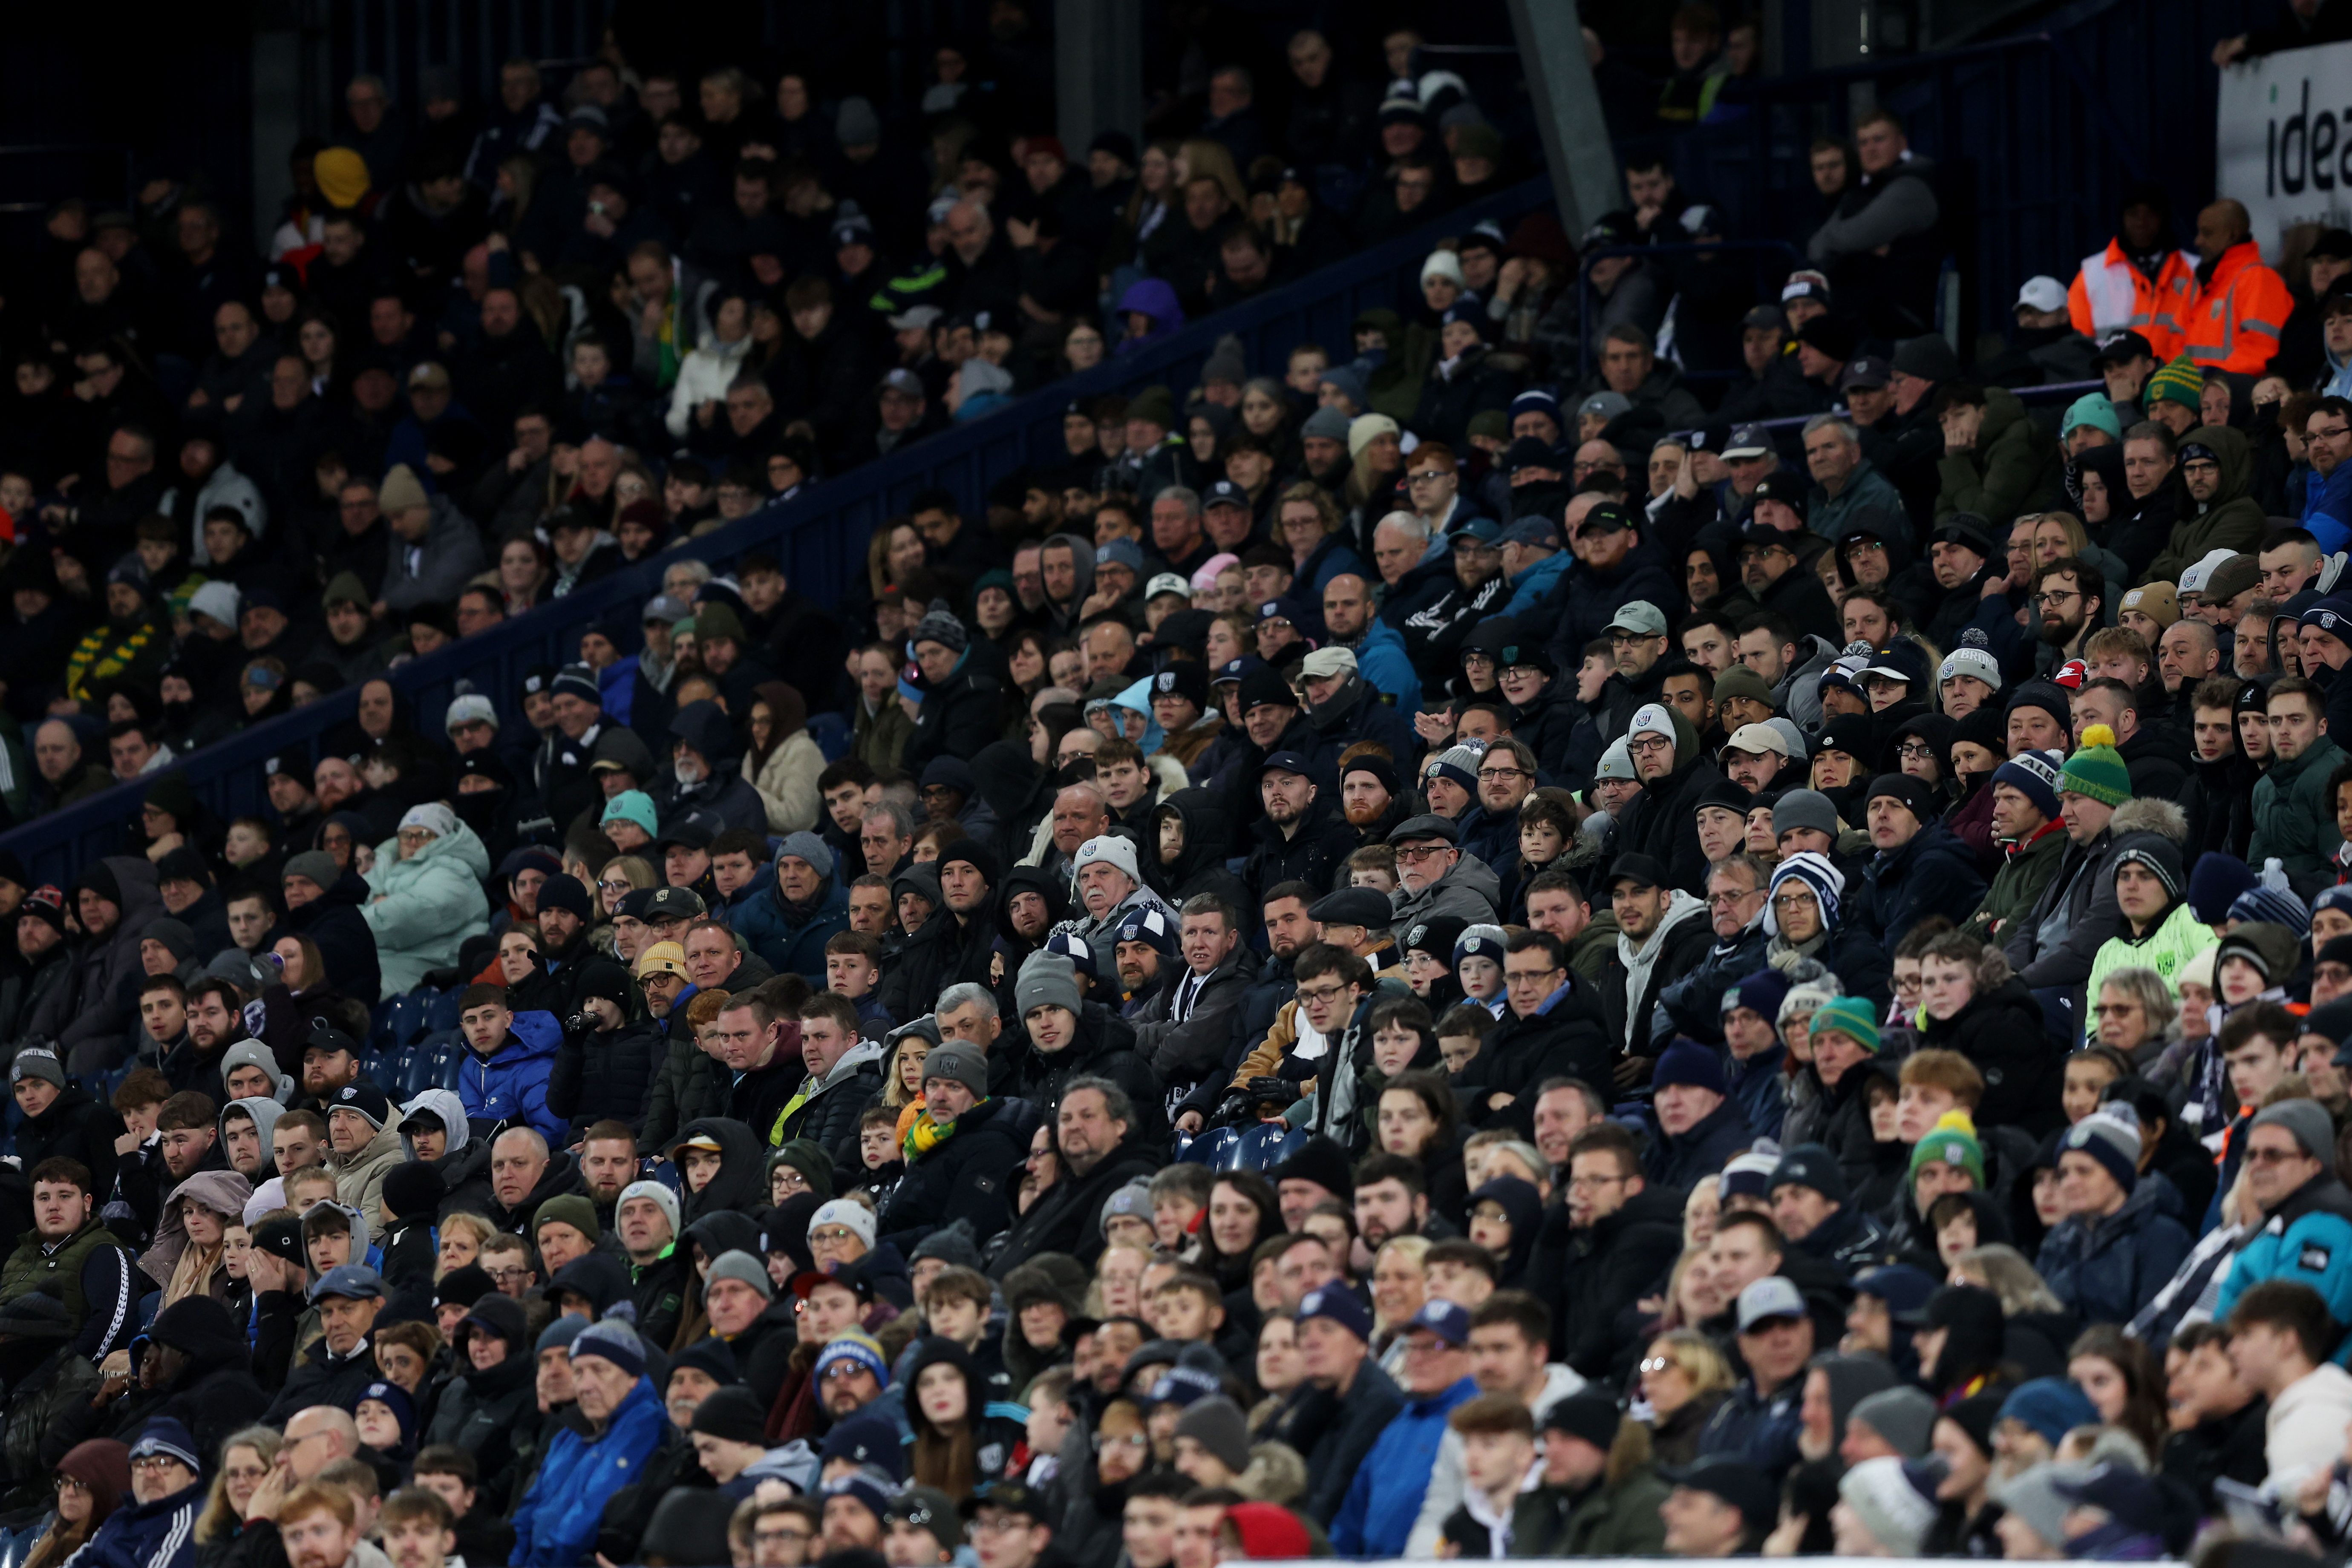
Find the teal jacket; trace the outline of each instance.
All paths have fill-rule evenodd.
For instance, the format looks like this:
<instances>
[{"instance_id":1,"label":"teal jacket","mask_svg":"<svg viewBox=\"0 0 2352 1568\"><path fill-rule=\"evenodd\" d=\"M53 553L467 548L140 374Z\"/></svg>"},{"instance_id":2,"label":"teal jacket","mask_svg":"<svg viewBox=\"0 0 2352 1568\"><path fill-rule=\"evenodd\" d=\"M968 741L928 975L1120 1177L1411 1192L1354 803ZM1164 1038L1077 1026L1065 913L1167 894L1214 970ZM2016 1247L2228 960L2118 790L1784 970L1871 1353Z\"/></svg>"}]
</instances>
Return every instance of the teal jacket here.
<instances>
[{"instance_id":1,"label":"teal jacket","mask_svg":"<svg viewBox=\"0 0 2352 1568\"><path fill-rule=\"evenodd\" d=\"M2324 1173L2288 1196L2242 1249L2223 1278L2212 1321L2225 1321L2239 1297L2252 1285L2277 1279L2311 1286L2321 1295L2338 1331L2352 1325L2352 1195L2336 1176ZM2352 1364L2352 1336L2347 1336L2335 1358L2338 1364Z\"/></svg>"}]
</instances>

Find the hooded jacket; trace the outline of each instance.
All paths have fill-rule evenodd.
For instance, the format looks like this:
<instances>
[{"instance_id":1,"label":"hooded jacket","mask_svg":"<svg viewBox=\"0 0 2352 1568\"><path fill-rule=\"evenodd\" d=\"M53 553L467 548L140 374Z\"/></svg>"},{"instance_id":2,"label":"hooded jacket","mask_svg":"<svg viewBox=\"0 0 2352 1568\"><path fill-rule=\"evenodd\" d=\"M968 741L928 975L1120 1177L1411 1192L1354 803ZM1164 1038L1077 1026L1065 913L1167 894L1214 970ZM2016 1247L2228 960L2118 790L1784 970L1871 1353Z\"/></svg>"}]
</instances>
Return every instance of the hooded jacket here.
<instances>
[{"instance_id":1,"label":"hooded jacket","mask_svg":"<svg viewBox=\"0 0 2352 1568\"><path fill-rule=\"evenodd\" d=\"M404 612L424 604L451 604L470 580L486 567L478 529L458 511L446 494L432 496L427 536L421 545L414 545L388 528L386 564L379 598L395 612Z\"/></svg>"},{"instance_id":2,"label":"hooded jacket","mask_svg":"<svg viewBox=\"0 0 2352 1568\"><path fill-rule=\"evenodd\" d=\"M107 856L100 862L117 887L113 901L121 914L114 928L101 938L85 938L74 958L79 982L74 1010L55 1037L58 1052L71 1071L102 1064L81 1061L77 1048L89 1041L95 1051L100 1044L129 1039L136 1028L135 996L124 995L143 971L139 943L149 923L164 915L153 865L142 856ZM126 1053L109 1051L108 1062Z\"/></svg>"},{"instance_id":3,"label":"hooded jacket","mask_svg":"<svg viewBox=\"0 0 2352 1568\"><path fill-rule=\"evenodd\" d=\"M605 1503L635 1476L669 1431L668 1415L650 1379L640 1375L601 1432L588 1437L567 1427L557 1430L538 1474L515 1512L516 1545L512 1562L539 1568L568 1568L586 1558Z\"/></svg>"},{"instance_id":4,"label":"hooded jacket","mask_svg":"<svg viewBox=\"0 0 2352 1568\"><path fill-rule=\"evenodd\" d=\"M1214 791L1197 787L1180 789L1163 798L1152 809L1146 843L1154 852L1139 853L1145 882L1172 907L1180 910L1187 900L1203 894L1213 894L1237 912L1250 907L1248 887L1224 867L1232 843L1226 813ZM1181 825L1182 845L1173 862L1165 862L1156 851L1160 841L1159 823L1163 816L1174 816Z\"/></svg>"},{"instance_id":5,"label":"hooded jacket","mask_svg":"<svg viewBox=\"0 0 2352 1568\"><path fill-rule=\"evenodd\" d=\"M685 705L670 718L668 736L692 748L701 758L708 771L691 786L673 779L655 792L660 821L667 825L693 811L718 818L726 829L739 829L764 834L768 831L768 808L754 787L740 775L740 749L727 715L715 702L700 701Z\"/></svg>"},{"instance_id":6,"label":"hooded jacket","mask_svg":"<svg viewBox=\"0 0 2352 1568\"><path fill-rule=\"evenodd\" d=\"M384 990L399 992L414 989L428 972L455 965L464 941L488 931L488 906L481 885L491 871L488 855L479 838L461 821L452 821L449 831L432 840L404 860L397 838L377 845L375 867L365 878L373 896L359 912L375 937Z\"/></svg>"},{"instance_id":7,"label":"hooded jacket","mask_svg":"<svg viewBox=\"0 0 2352 1568\"><path fill-rule=\"evenodd\" d=\"M1708 865L1698 838L1696 812L1701 797L1725 784L1723 774L1706 756L1696 734L1678 707L1667 703L1663 705L1674 727L1674 767L1665 778L1647 781L1627 809L1617 837L1621 853L1648 854L1665 869L1670 887L1696 895L1703 891Z\"/></svg>"},{"instance_id":8,"label":"hooded jacket","mask_svg":"<svg viewBox=\"0 0 2352 1568\"><path fill-rule=\"evenodd\" d=\"M1633 1055L1649 1055L1661 1040L1654 1027L1654 1010L1664 988L1699 962L1713 941L1706 906L1690 894L1675 887L1657 927L1640 944L1621 930L1601 987L1602 1004L1611 1020L1612 1041Z\"/></svg>"},{"instance_id":9,"label":"hooded jacket","mask_svg":"<svg viewBox=\"0 0 2352 1568\"><path fill-rule=\"evenodd\" d=\"M806 907L792 905L784 897L779 882L772 873L759 890L735 908L731 924L736 934L778 974L795 973L821 987L825 977L824 947L832 936L847 928L847 891L837 863L835 874L828 875L815 901Z\"/></svg>"},{"instance_id":10,"label":"hooded jacket","mask_svg":"<svg viewBox=\"0 0 2352 1568\"><path fill-rule=\"evenodd\" d=\"M1936 502L1936 517L1940 519L1960 510L1989 518L2007 519L2040 502L2054 504L2063 495L2063 463L2058 443L2034 419L2016 394L2000 387L1986 387L1983 416L1972 451L1945 454L1938 465L1940 482Z\"/></svg>"},{"instance_id":11,"label":"hooded jacket","mask_svg":"<svg viewBox=\"0 0 2352 1568\"><path fill-rule=\"evenodd\" d=\"M555 1113L547 1103L547 1090L561 1040L561 1027L551 1014L526 1011L513 1014L509 1033L497 1051L485 1059L468 1049L460 1068L457 1092L469 1120L488 1124L519 1119L541 1133L552 1146L561 1147L566 1140L567 1119Z\"/></svg>"},{"instance_id":12,"label":"hooded jacket","mask_svg":"<svg viewBox=\"0 0 2352 1568\"><path fill-rule=\"evenodd\" d=\"M384 991L380 954L374 932L363 913L374 890L358 873L347 871L317 899L288 913L281 930L310 937L320 948L329 983L340 993L372 1006Z\"/></svg>"},{"instance_id":13,"label":"hooded jacket","mask_svg":"<svg viewBox=\"0 0 2352 1568\"><path fill-rule=\"evenodd\" d=\"M335 1172L337 1202L361 1211L372 1234L381 1237L384 1228L380 1201L384 1180L390 1169L409 1159L406 1143L399 1128L400 1118L395 1114L357 1152L350 1155L330 1154L326 1165ZM453 1142L458 1134L453 1130Z\"/></svg>"},{"instance_id":14,"label":"hooded jacket","mask_svg":"<svg viewBox=\"0 0 2352 1568\"><path fill-rule=\"evenodd\" d=\"M2242 553L2258 549L2269 526L2263 506L2250 495L2252 468L2252 453L2244 434L2229 426L2203 425L2190 431L2179 444L2183 453L2199 444L2210 448L2219 460L2220 480L2211 500L2200 504L2182 489L2182 514L2174 524L2162 549L2139 575L2139 580L2178 581L2182 571L2217 548Z\"/></svg>"},{"instance_id":15,"label":"hooded jacket","mask_svg":"<svg viewBox=\"0 0 2352 1568\"><path fill-rule=\"evenodd\" d=\"M878 1042L861 1040L845 1052L820 1080L803 1076L773 1128L752 1128L773 1146L800 1138L815 1142L840 1161L840 1150L856 1143L859 1115L881 1091L881 1047Z\"/></svg>"}]
</instances>

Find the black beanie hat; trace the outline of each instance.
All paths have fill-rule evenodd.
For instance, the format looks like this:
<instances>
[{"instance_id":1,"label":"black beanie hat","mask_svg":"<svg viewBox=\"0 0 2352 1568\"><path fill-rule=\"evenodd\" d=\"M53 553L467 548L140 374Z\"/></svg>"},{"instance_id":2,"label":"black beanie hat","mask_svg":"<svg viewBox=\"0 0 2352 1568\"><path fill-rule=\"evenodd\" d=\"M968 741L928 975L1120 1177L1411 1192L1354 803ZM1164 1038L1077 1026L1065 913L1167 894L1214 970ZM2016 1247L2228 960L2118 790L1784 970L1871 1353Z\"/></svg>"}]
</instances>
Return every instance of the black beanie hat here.
<instances>
[{"instance_id":1,"label":"black beanie hat","mask_svg":"<svg viewBox=\"0 0 2352 1568\"><path fill-rule=\"evenodd\" d=\"M412 1219L434 1217L447 1189L439 1173L428 1164L412 1161L393 1166L386 1172L382 1189L382 1203L393 1217Z\"/></svg>"},{"instance_id":2,"label":"black beanie hat","mask_svg":"<svg viewBox=\"0 0 2352 1568\"><path fill-rule=\"evenodd\" d=\"M757 1396L745 1386L727 1385L715 1390L695 1409L690 1431L723 1440L766 1447L765 1409Z\"/></svg>"},{"instance_id":3,"label":"black beanie hat","mask_svg":"<svg viewBox=\"0 0 2352 1568\"><path fill-rule=\"evenodd\" d=\"M1003 869L1001 858L982 840L967 838L947 844L940 851L937 864L942 872L947 864L959 862L967 862L976 867L992 888L1003 880Z\"/></svg>"},{"instance_id":4,"label":"black beanie hat","mask_svg":"<svg viewBox=\"0 0 2352 1568\"><path fill-rule=\"evenodd\" d=\"M563 909L585 924L593 921L591 900L585 889L577 878L568 873L559 873L548 877L541 886L536 902L537 908L543 911L550 908Z\"/></svg>"}]
</instances>

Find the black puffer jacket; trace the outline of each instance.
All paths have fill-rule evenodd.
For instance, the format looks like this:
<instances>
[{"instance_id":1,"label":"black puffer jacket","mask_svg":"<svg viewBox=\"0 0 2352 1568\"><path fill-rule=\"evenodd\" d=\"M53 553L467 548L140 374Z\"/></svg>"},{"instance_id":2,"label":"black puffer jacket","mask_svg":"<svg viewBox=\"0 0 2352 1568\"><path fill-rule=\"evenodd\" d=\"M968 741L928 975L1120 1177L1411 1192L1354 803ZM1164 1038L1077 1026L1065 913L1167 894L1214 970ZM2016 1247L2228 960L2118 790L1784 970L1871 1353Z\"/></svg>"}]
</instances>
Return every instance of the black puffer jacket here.
<instances>
[{"instance_id":1,"label":"black puffer jacket","mask_svg":"<svg viewBox=\"0 0 2352 1568\"><path fill-rule=\"evenodd\" d=\"M1076 1036L1066 1049L1048 1054L1029 1042L1013 1091L1036 1106L1041 1113L1051 1117L1067 1082L1078 1076L1098 1076L1117 1083L1133 1102L1138 1124L1129 1132L1151 1148L1162 1147L1169 1134L1160 1080L1138 1051L1134 1026L1099 1003L1085 1002L1080 1009Z\"/></svg>"},{"instance_id":2,"label":"black puffer jacket","mask_svg":"<svg viewBox=\"0 0 2352 1568\"><path fill-rule=\"evenodd\" d=\"M284 933L307 936L319 947L330 982L337 991L372 1006L380 998L381 971L374 935L360 912L373 894L368 883L357 873L347 871L320 897L288 914L279 931L269 934L271 941Z\"/></svg>"},{"instance_id":3,"label":"black puffer jacket","mask_svg":"<svg viewBox=\"0 0 2352 1568\"><path fill-rule=\"evenodd\" d=\"M1616 1212L1582 1229L1571 1227L1565 1203L1556 1200L1546 1207L1543 1230L1528 1271L1534 1280L1553 1281L1553 1347L1556 1356L1591 1379L1607 1375L1618 1351L1618 1325L1621 1315L1664 1280L1682 1249L1681 1195L1646 1189L1628 1199Z\"/></svg>"},{"instance_id":4,"label":"black puffer jacket","mask_svg":"<svg viewBox=\"0 0 2352 1568\"><path fill-rule=\"evenodd\" d=\"M1929 1020L1921 1037L1922 1046L1958 1051L1982 1072L1987 1084L1975 1118L1980 1124L2018 1127L2037 1137L2057 1126L2063 1116L2060 1098L2062 1050L2049 1039L2042 1009L2022 979L2010 974L1989 990L1981 989L1951 1020Z\"/></svg>"},{"instance_id":5,"label":"black puffer jacket","mask_svg":"<svg viewBox=\"0 0 2352 1568\"><path fill-rule=\"evenodd\" d=\"M1238 913L1249 910L1248 891L1244 882L1224 868L1231 841L1227 814L1214 791L1196 787L1178 790L1162 799L1152 810L1141 860L1146 883L1179 910L1186 900L1202 894L1215 894ZM1159 824L1163 816L1173 816L1182 824L1182 846L1173 862L1163 862L1157 852L1160 840Z\"/></svg>"},{"instance_id":6,"label":"black puffer jacket","mask_svg":"<svg viewBox=\"0 0 2352 1568\"><path fill-rule=\"evenodd\" d=\"M676 999L669 1018L677 1027L666 1027L664 1051L651 1081L640 1136L642 1149L665 1148L674 1142L680 1127L698 1118L721 1115L726 1108L727 1084L709 1054L703 1051L683 1023L684 1010L694 991L690 988Z\"/></svg>"},{"instance_id":7,"label":"black puffer jacket","mask_svg":"<svg viewBox=\"0 0 2352 1568\"><path fill-rule=\"evenodd\" d=\"M950 1136L911 1161L877 1220L878 1239L907 1253L933 1232L961 1220L969 1222L976 1240L983 1244L1011 1223L1013 1190L1027 1155L1028 1133L1022 1127L1021 1103L991 1098L978 1103L958 1118Z\"/></svg>"},{"instance_id":8,"label":"black puffer jacket","mask_svg":"<svg viewBox=\"0 0 2352 1568\"><path fill-rule=\"evenodd\" d=\"M637 1132L646 1124L655 1073L666 1060L669 1040L661 1022L649 1019L626 1022L610 1032L564 1032L556 1051L547 1083L546 1101L550 1113L569 1118L575 1137L599 1120L618 1119Z\"/></svg>"},{"instance_id":9,"label":"black puffer jacket","mask_svg":"<svg viewBox=\"0 0 2352 1568\"><path fill-rule=\"evenodd\" d=\"M521 1348L511 1348L506 1359L487 1369L466 1371L446 1384L422 1441L425 1445L451 1444L473 1457L479 1477L476 1487L484 1499L504 1498L516 1469L537 1446L542 1419L537 1403L534 1359Z\"/></svg>"}]
</instances>

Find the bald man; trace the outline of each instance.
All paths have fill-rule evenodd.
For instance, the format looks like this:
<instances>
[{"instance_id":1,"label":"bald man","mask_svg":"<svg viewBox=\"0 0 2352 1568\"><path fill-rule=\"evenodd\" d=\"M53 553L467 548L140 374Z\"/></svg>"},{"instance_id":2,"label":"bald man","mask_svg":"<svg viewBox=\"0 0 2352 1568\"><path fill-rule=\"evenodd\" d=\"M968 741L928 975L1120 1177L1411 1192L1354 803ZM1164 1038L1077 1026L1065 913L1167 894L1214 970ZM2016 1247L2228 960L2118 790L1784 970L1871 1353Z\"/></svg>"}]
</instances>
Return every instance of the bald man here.
<instances>
[{"instance_id":1,"label":"bald man","mask_svg":"<svg viewBox=\"0 0 2352 1568\"><path fill-rule=\"evenodd\" d=\"M2184 322L2185 352L2196 366L2258 376L2277 351L2281 330L2294 305L2286 285L2279 274L2263 264L2251 233L2251 220L2243 204L2225 198L2210 204L2199 213L2196 228L2198 296Z\"/></svg>"}]
</instances>

